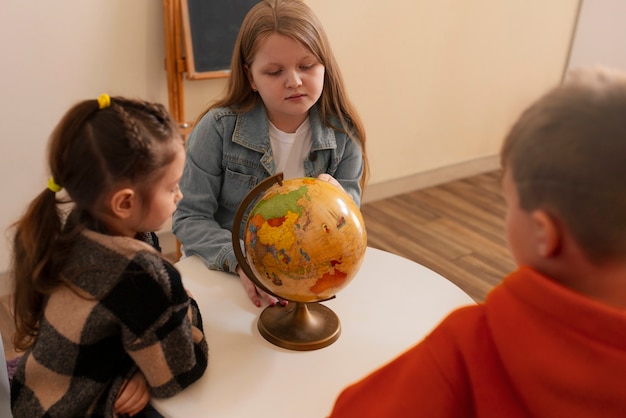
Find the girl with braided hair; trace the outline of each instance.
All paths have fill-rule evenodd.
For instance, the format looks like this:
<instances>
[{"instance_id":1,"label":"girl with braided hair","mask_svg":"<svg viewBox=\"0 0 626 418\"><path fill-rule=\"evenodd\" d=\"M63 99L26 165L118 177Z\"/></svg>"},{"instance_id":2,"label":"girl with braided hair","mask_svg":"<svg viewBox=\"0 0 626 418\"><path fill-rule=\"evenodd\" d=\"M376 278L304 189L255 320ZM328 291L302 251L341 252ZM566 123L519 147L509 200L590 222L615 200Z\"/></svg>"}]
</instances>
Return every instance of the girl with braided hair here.
<instances>
[{"instance_id":1,"label":"girl with braided hair","mask_svg":"<svg viewBox=\"0 0 626 418\"><path fill-rule=\"evenodd\" d=\"M105 95L81 102L68 111L52 134L49 145L48 162L52 176L46 189L35 198L15 227L12 273L14 277L15 348L24 352L13 377L11 388L12 411L15 417L63 416L106 417L124 415L135 416L156 414L147 404L150 396L167 397L174 395L199 378L206 370L208 350L197 305L186 293L176 268L160 256L154 233L169 219L182 195L178 187L185 160L184 143L171 118L162 105Z\"/></svg>"}]
</instances>

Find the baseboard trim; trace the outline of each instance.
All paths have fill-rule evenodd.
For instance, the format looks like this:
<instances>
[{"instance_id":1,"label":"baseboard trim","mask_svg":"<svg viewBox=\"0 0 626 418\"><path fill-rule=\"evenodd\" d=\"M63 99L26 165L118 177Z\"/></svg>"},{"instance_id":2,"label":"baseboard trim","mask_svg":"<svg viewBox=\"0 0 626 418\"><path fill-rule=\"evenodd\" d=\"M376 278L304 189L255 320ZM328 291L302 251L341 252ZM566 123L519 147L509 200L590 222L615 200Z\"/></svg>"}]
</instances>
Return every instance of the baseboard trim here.
<instances>
[{"instance_id":1,"label":"baseboard trim","mask_svg":"<svg viewBox=\"0 0 626 418\"><path fill-rule=\"evenodd\" d=\"M413 191L472 176L499 169L500 167L499 155L493 155L457 164L419 173L409 176L384 182L368 185L362 199L363 204L372 202L397 195Z\"/></svg>"}]
</instances>

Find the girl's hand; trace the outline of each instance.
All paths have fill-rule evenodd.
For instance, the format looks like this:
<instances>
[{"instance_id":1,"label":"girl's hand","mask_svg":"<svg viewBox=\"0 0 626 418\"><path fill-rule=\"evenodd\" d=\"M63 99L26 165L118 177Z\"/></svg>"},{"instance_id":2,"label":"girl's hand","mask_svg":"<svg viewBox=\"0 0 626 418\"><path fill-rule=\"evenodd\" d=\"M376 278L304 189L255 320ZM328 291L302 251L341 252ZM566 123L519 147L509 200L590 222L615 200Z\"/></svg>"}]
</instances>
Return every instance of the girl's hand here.
<instances>
[{"instance_id":1,"label":"girl's hand","mask_svg":"<svg viewBox=\"0 0 626 418\"><path fill-rule=\"evenodd\" d=\"M343 187L335 178L328 174L324 173L321 174L316 177L318 178L316 179L327 182L340 189L345 192L345 190Z\"/></svg>"},{"instance_id":2,"label":"girl's hand","mask_svg":"<svg viewBox=\"0 0 626 418\"><path fill-rule=\"evenodd\" d=\"M143 374L138 370L126 383L121 390L114 404L115 412L119 415L126 415L132 416L143 410L147 405L150 399L150 396L147 382Z\"/></svg>"},{"instance_id":3,"label":"girl's hand","mask_svg":"<svg viewBox=\"0 0 626 418\"><path fill-rule=\"evenodd\" d=\"M237 266L236 270L239 276L241 282L248 296L254 305L260 308L263 300L269 304L267 305L273 306L279 303L284 306L288 303L284 300L280 300L273 296L256 287L256 285L249 279L240 266Z\"/></svg>"}]
</instances>

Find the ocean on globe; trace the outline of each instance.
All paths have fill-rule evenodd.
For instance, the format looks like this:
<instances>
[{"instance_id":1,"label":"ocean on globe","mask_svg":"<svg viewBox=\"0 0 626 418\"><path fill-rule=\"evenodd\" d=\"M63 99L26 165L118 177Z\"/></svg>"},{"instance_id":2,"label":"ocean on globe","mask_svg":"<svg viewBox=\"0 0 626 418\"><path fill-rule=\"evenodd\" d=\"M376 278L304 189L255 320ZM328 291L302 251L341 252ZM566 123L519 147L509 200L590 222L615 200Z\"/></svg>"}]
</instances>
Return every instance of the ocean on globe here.
<instances>
[{"instance_id":1,"label":"ocean on globe","mask_svg":"<svg viewBox=\"0 0 626 418\"><path fill-rule=\"evenodd\" d=\"M246 260L258 280L275 295L287 300L298 302L315 302L330 298L347 285L357 272L362 262L367 244L367 236L361 212L349 194L327 182L311 178L298 178L286 180L269 188L258 197L248 216L243 238Z\"/></svg>"}]
</instances>

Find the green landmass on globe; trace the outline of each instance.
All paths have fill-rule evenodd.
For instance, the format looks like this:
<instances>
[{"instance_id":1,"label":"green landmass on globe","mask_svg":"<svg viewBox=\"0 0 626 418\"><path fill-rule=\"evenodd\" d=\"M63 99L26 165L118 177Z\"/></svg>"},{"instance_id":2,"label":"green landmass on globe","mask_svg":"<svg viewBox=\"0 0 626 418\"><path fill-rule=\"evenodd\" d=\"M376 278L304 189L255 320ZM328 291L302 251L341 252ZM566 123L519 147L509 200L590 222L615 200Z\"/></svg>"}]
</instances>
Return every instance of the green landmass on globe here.
<instances>
[{"instance_id":1,"label":"green landmass on globe","mask_svg":"<svg viewBox=\"0 0 626 418\"><path fill-rule=\"evenodd\" d=\"M367 236L360 210L348 194L327 182L311 178L284 180L282 185L275 184L264 192L250 211L243 238L246 260L259 281L274 294L287 300L299 302L313 302L328 299L348 284L360 267L367 245Z\"/></svg>"}]
</instances>

